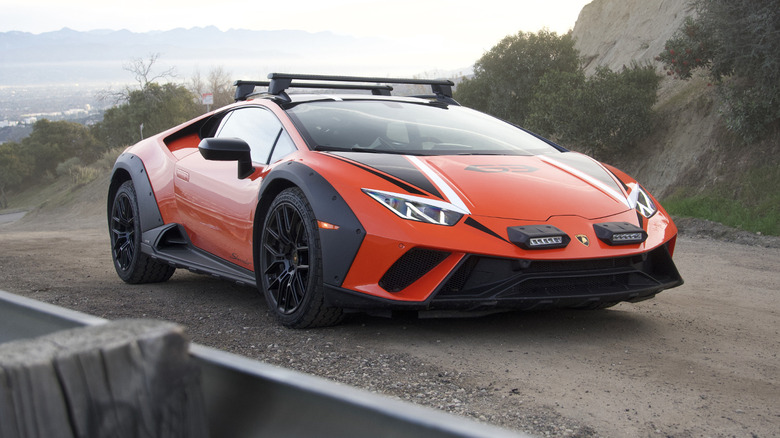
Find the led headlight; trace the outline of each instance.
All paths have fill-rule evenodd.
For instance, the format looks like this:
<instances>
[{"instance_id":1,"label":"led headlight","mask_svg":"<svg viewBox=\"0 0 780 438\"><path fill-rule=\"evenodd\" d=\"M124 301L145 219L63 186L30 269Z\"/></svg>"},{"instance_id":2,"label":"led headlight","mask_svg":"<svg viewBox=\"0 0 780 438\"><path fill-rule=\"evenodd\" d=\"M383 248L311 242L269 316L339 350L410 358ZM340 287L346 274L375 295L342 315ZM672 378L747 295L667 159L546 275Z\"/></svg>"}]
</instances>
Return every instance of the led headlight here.
<instances>
[{"instance_id":1,"label":"led headlight","mask_svg":"<svg viewBox=\"0 0 780 438\"><path fill-rule=\"evenodd\" d=\"M647 193L639 184L629 184L628 187L632 189L628 197L629 204L639 212L643 216L646 218L650 218L657 212L657 208L651 197Z\"/></svg>"},{"instance_id":2,"label":"led headlight","mask_svg":"<svg viewBox=\"0 0 780 438\"><path fill-rule=\"evenodd\" d=\"M446 202L419 197L376 190L364 189L362 191L392 211L400 217L406 219L440 225L453 226L468 212L461 211L459 207Z\"/></svg>"}]
</instances>

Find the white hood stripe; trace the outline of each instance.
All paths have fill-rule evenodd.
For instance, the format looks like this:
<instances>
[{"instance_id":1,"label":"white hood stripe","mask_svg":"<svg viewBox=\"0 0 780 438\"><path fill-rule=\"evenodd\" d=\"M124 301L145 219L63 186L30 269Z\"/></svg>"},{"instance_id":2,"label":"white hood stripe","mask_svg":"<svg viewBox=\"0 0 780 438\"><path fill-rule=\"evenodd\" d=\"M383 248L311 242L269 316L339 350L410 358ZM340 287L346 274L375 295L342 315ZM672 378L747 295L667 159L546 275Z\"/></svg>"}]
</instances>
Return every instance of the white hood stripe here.
<instances>
[{"instance_id":1,"label":"white hood stripe","mask_svg":"<svg viewBox=\"0 0 780 438\"><path fill-rule=\"evenodd\" d=\"M467 214L471 214L470 211L462 200L455 192L450 185L445 182L436 172L416 156L406 156L409 161L429 178L436 187L443 193L445 197L453 206L458 208L460 213Z\"/></svg>"},{"instance_id":2,"label":"white hood stripe","mask_svg":"<svg viewBox=\"0 0 780 438\"><path fill-rule=\"evenodd\" d=\"M630 208L633 208L629 199L621 193L612 188L595 178L579 170L546 156L538 156L539 159L551 165L563 170L584 181L612 197L616 200L626 205Z\"/></svg>"}]
</instances>

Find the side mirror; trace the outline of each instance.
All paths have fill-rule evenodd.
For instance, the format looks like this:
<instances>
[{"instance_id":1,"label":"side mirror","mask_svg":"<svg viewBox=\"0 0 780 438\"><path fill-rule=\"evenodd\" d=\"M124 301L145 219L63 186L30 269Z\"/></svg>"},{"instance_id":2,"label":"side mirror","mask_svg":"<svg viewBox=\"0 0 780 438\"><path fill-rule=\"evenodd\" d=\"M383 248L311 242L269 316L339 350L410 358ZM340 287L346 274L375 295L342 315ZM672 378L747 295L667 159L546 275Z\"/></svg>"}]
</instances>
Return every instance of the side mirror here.
<instances>
[{"instance_id":1,"label":"side mirror","mask_svg":"<svg viewBox=\"0 0 780 438\"><path fill-rule=\"evenodd\" d=\"M238 161L238 178L243 179L248 177L253 173L255 169L252 164L250 147L246 141L236 138L203 138L199 144L198 148L201 154L206 160L221 161Z\"/></svg>"}]
</instances>

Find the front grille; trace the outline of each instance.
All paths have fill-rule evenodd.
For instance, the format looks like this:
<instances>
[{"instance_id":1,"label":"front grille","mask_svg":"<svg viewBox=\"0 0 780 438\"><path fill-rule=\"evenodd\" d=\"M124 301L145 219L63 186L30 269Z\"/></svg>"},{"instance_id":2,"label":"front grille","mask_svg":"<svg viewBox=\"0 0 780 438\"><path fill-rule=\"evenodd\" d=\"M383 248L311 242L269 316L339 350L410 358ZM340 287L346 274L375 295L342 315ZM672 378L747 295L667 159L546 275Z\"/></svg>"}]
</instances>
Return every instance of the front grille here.
<instances>
[{"instance_id":1,"label":"front grille","mask_svg":"<svg viewBox=\"0 0 780 438\"><path fill-rule=\"evenodd\" d=\"M449 256L448 252L417 248L413 248L400 257L388 270L378 282L381 287L389 292L398 292L404 289L419 279Z\"/></svg>"},{"instance_id":2,"label":"front grille","mask_svg":"<svg viewBox=\"0 0 780 438\"><path fill-rule=\"evenodd\" d=\"M470 255L460 264L436 294L433 300L434 304L459 301L508 303L512 302L551 301L562 299L582 299L622 295L631 298L654 294L666 288L679 285L682 281L665 246L641 255L614 258L562 261L537 261L489 257Z\"/></svg>"}]
</instances>

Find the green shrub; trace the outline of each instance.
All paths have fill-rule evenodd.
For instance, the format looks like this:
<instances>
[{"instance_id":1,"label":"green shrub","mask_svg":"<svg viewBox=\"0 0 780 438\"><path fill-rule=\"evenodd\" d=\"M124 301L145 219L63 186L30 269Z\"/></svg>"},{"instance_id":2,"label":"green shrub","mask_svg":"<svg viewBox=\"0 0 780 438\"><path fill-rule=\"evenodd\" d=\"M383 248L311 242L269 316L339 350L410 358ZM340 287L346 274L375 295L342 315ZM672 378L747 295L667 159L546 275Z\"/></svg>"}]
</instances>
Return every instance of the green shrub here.
<instances>
[{"instance_id":1,"label":"green shrub","mask_svg":"<svg viewBox=\"0 0 780 438\"><path fill-rule=\"evenodd\" d=\"M474 64L474 78L464 79L458 86L455 92L455 98L463 104L519 125L524 125L531 109L531 102L534 90L543 76L551 71L575 73L580 70L579 52L574 48L574 40L570 33L562 35L544 30L534 33L521 32L504 38Z\"/></svg>"},{"instance_id":2,"label":"green shrub","mask_svg":"<svg viewBox=\"0 0 780 438\"><path fill-rule=\"evenodd\" d=\"M664 51L655 58L658 62L663 63L667 75L682 79L689 79L695 69L709 66L712 60L711 37L703 27L701 23L688 16L684 23L666 43Z\"/></svg>"},{"instance_id":3,"label":"green shrub","mask_svg":"<svg viewBox=\"0 0 780 438\"><path fill-rule=\"evenodd\" d=\"M605 67L599 68L594 76L586 79L583 73L550 72L544 76L535 90L528 119L527 127L568 147L601 156L607 155L633 145L650 132L653 124L653 106L657 98L657 90L660 78L650 66L634 65L616 73Z\"/></svg>"}]
</instances>

